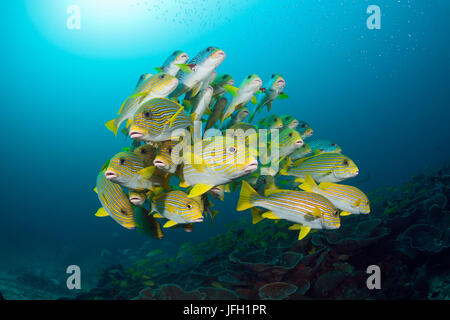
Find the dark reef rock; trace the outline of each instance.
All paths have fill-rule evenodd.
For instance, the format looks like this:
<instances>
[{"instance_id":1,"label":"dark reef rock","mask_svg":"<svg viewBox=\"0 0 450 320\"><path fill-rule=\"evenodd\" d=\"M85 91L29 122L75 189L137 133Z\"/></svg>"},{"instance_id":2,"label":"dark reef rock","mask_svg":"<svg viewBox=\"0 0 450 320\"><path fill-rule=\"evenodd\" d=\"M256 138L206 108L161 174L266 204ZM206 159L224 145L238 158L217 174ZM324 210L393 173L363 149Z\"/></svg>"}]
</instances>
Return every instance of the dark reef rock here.
<instances>
[{"instance_id":1,"label":"dark reef rock","mask_svg":"<svg viewBox=\"0 0 450 320\"><path fill-rule=\"evenodd\" d=\"M121 266L113 266L103 271L96 288L78 297L82 299L212 299L216 300L253 299L450 299L450 209L448 199L450 195L450 169L446 167L434 173L417 175L409 182L398 188L391 188L370 195L372 211L369 215L353 215L342 218L342 227L337 230L319 230L300 241L296 240L297 233L286 230L290 223L283 221L276 222L265 220L253 226L248 220L241 220L228 224L226 233L217 235L205 243L183 248L183 256L191 255L193 263L180 264L176 258L169 261L149 261L126 269ZM378 265L381 271L381 290L368 290L366 283L369 276L366 271L369 265ZM169 265L167 269L161 270L160 265Z\"/></svg>"}]
</instances>

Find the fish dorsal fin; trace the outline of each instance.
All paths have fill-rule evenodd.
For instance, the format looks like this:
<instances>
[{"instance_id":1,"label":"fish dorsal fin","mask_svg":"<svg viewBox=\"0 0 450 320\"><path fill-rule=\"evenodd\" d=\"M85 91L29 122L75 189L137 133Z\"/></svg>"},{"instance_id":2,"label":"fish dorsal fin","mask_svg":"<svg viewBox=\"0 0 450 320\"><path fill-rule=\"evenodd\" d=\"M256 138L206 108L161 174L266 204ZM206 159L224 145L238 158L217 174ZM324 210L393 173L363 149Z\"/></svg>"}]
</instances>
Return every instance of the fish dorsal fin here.
<instances>
[{"instance_id":1,"label":"fish dorsal fin","mask_svg":"<svg viewBox=\"0 0 450 320\"><path fill-rule=\"evenodd\" d=\"M177 222L170 220L166 222L163 226L163 228L168 228L173 226L177 224Z\"/></svg>"},{"instance_id":2,"label":"fish dorsal fin","mask_svg":"<svg viewBox=\"0 0 450 320\"><path fill-rule=\"evenodd\" d=\"M223 87L228 93L234 97L235 96L238 94L239 90L238 88L230 85L224 85Z\"/></svg>"},{"instance_id":3,"label":"fish dorsal fin","mask_svg":"<svg viewBox=\"0 0 450 320\"><path fill-rule=\"evenodd\" d=\"M200 184L197 184L193 187L188 196L189 198L193 198L201 195L208 191L215 186L211 185L201 183L198 183Z\"/></svg>"},{"instance_id":4,"label":"fish dorsal fin","mask_svg":"<svg viewBox=\"0 0 450 320\"><path fill-rule=\"evenodd\" d=\"M295 166L297 166L304 162L306 159L309 159L309 157L305 157L307 158L302 158L297 160L292 164Z\"/></svg>"},{"instance_id":5,"label":"fish dorsal fin","mask_svg":"<svg viewBox=\"0 0 450 320\"><path fill-rule=\"evenodd\" d=\"M264 190L264 194L267 198L268 197L274 194L281 193L288 193L292 191L290 190L286 190L275 188L271 189L268 189Z\"/></svg>"},{"instance_id":6,"label":"fish dorsal fin","mask_svg":"<svg viewBox=\"0 0 450 320\"><path fill-rule=\"evenodd\" d=\"M316 183L311 176L307 173L306 173L304 181L299 187L300 188L305 191L306 191L310 192L315 190L318 187Z\"/></svg>"},{"instance_id":7,"label":"fish dorsal fin","mask_svg":"<svg viewBox=\"0 0 450 320\"><path fill-rule=\"evenodd\" d=\"M263 218L270 219L279 219L279 217L275 215L272 211L266 211L268 212L264 212L262 215Z\"/></svg>"},{"instance_id":8,"label":"fish dorsal fin","mask_svg":"<svg viewBox=\"0 0 450 320\"><path fill-rule=\"evenodd\" d=\"M100 208L99 208L95 214L95 216L100 217L104 217L108 216L108 214L106 210L102 207Z\"/></svg>"}]
</instances>

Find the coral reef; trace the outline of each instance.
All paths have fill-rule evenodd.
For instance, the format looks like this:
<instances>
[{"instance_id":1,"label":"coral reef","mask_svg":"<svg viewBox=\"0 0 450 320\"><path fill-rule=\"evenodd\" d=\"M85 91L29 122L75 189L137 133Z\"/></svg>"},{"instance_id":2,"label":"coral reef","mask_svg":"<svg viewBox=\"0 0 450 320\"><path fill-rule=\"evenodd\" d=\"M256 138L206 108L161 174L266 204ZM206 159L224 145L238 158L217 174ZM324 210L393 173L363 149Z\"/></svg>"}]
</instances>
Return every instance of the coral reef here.
<instances>
[{"instance_id":1,"label":"coral reef","mask_svg":"<svg viewBox=\"0 0 450 320\"><path fill-rule=\"evenodd\" d=\"M449 249L450 243L450 209L448 201L450 194L450 169L446 167L436 172L415 176L411 181L398 188L377 191L370 195L372 213L366 216L348 216L339 230L320 230L297 242L296 232L286 231L288 224L283 221L276 222L264 220L255 226L249 223L249 216L228 224L226 232L197 245L185 244L175 258L150 258L136 263L128 268L119 265L103 270L97 288L79 295L78 299L305 299L450 299ZM369 265L378 265L382 273L380 290L369 290L365 284L369 275L366 271Z\"/></svg>"}]
</instances>

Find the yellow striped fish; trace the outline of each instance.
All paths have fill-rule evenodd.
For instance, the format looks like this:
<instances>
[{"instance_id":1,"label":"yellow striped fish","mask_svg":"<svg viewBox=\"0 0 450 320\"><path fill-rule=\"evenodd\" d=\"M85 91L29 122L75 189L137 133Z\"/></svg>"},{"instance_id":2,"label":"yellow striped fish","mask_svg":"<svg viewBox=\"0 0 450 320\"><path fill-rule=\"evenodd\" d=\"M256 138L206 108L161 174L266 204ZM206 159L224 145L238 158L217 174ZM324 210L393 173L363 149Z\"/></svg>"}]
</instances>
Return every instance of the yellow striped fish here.
<instances>
[{"instance_id":1,"label":"yellow striped fish","mask_svg":"<svg viewBox=\"0 0 450 320\"><path fill-rule=\"evenodd\" d=\"M283 129L289 128L290 129L295 129L299 125L299 121L293 117L289 115L284 115L280 117L283 123Z\"/></svg>"},{"instance_id":2,"label":"yellow striped fish","mask_svg":"<svg viewBox=\"0 0 450 320\"><path fill-rule=\"evenodd\" d=\"M182 147L181 144L178 140L167 140L161 144L157 151L157 154L153 162L153 163L158 169L167 173L171 173L172 174L176 172L178 165L183 161L177 152L177 150L181 151L181 148L179 150L177 146Z\"/></svg>"},{"instance_id":3,"label":"yellow striped fish","mask_svg":"<svg viewBox=\"0 0 450 320\"><path fill-rule=\"evenodd\" d=\"M258 166L256 158L256 150L246 145L245 141L238 141L239 139L232 138L225 136L216 136L204 139L194 144L190 151L183 153L183 170L184 186L194 186L190 192L189 197L193 197L198 196L210 190L215 186L226 184L232 181L248 174L256 170Z\"/></svg>"},{"instance_id":4,"label":"yellow striped fish","mask_svg":"<svg viewBox=\"0 0 450 320\"><path fill-rule=\"evenodd\" d=\"M148 167L153 165L153 162L156 156L157 150L154 146L147 144L135 148L133 152L139 156L142 160L144 164L144 167Z\"/></svg>"},{"instance_id":5,"label":"yellow striped fish","mask_svg":"<svg viewBox=\"0 0 450 320\"><path fill-rule=\"evenodd\" d=\"M289 228L292 230L300 230L299 236L299 240L303 238L309 233L310 229L338 229L340 226L340 219L335 206L323 196L313 193L301 191L289 190L266 190L266 196L259 195L247 182L242 181L242 186L237 208L237 211L242 211L254 207L258 207L263 208L269 211L262 214L262 218L273 219L282 219L296 223Z\"/></svg>"},{"instance_id":6,"label":"yellow striped fish","mask_svg":"<svg viewBox=\"0 0 450 320\"><path fill-rule=\"evenodd\" d=\"M268 116L259 121L259 129L265 129L269 130L274 129L278 129L282 128L283 124L283 123L280 117L276 115L271 115L269 116Z\"/></svg>"},{"instance_id":7,"label":"yellow striped fish","mask_svg":"<svg viewBox=\"0 0 450 320\"><path fill-rule=\"evenodd\" d=\"M197 200L189 198L187 194L182 191L177 190L161 194L152 198L152 208L156 213L153 217L165 218L169 220L163 227L166 228L178 224L183 224L201 222L203 221L203 214L202 216L203 207Z\"/></svg>"},{"instance_id":8,"label":"yellow striped fish","mask_svg":"<svg viewBox=\"0 0 450 320\"><path fill-rule=\"evenodd\" d=\"M157 67L154 69L160 72L164 72L170 75L175 76L176 76L178 72L180 69L179 64L184 64L189 60L189 56L184 52L179 50L176 50L167 58L161 67Z\"/></svg>"},{"instance_id":9,"label":"yellow striped fish","mask_svg":"<svg viewBox=\"0 0 450 320\"><path fill-rule=\"evenodd\" d=\"M343 151L342 150L339 145L338 146L335 142L328 139L318 138L311 138L313 139L308 139L308 143L311 148L313 153L315 154L331 152L337 153L341 153Z\"/></svg>"},{"instance_id":10,"label":"yellow striped fish","mask_svg":"<svg viewBox=\"0 0 450 320\"><path fill-rule=\"evenodd\" d=\"M155 98L143 104L136 113L133 119L133 122L129 129L129 136L133 139L138 141L153 142L159 142L171 139L177 135L182 135L179 130L192 126L191 118L183 112L183 106L182 106L175 102L165 98Z\"/></svg>"},{"instance_id":11,"label":"yellow striped fish","mask_svg":"<svg viewBox=\"0 0 450 320\"><path fill-rule=\"evenodd\" d=\"M280 161L291 154L296 150L302 147L303 141L298 131L288 128L283 130L279 133L278 144L274 145L270 143L266 145L262 144L260 146L260 155L263 163L273 163L273 161ZM278 150L278 158L275 150L276 147ZM268 153L266 149L268 146L270 155Z\"/></svg>"},{"instance_id":12,"label":"yellow striped fish","mask_svg":"<svg viewBox=\"0 0 450 320\"><path fill-rule=\"evenodd\" d=\"M290 155L291 160L294 161L305 157L311 154L312 153L312 149L310 147L307 143L304 143L303 146L298 149L291 154Z\"/></svg>"},{"instance_id":13,"label":"yellow striped fish","mask_svg":"<svg viewBox=\"0 0 450 320\"><path fill-rule=\"evenodd\" d=\"M120 152L113 157L109 162L109 164L105 172L105 178L115 183L117 183L126 188L136 190L149 189L158 181L152 181L151 178L155 170L155 166L146 167L145 169L142 159L136 154L132 152Z\"/></svg>"},{"instance_id":14,"label":"yellow striped fish","mask_svg":"<svg viewBox=\"0 0 450 320\"><path fill-rule=\"evenodd\" d=\"M341 215L356 214L366 214L370 213L370 207L368 198L361 190L355 187L346 185L337 184L329 182L323 182L317 185L310 175L306 173L305 181L299 187L305 191L312 192L322 195L332 202L338 209L342 210Z\"/></svg>"},{"instance_id":15,"label":"yellow striped fish","mask_svg":"<svg viewBox=\"0 0 450 320\"><path fill-rule=\"evenodd\" d=\"M104 125L116 135L120 126L124 121L128 120L127 127L130 125L131 120L142 104L151 99L156 98L165 97L175 89L178 83L177 78L165 73L160 73L142 80L133 94L124 102L119 111L119 117L109 121Z\"/></svg>"},{"instance_id":16,"label":"yellow striped fish","mask_svg":"<svg viewBox=\"0 0 450 320\"><path fill-rule=\"evenodd\" d=\"M309 124L304 121L299 121L299 123L297 127L297 132L298 130L301 135L302 139L308 138L308 137L312 136L314 132L310 126Z\"/></svg>"},{"instance_id":17,"label":"yellow striped fish","mask_svg":"<svg viewBox=\"0 0 450 320\"><path fill-rule=\"evenodd\" d=\"M319 182L339 182L354 177L359 173L358 168L352 160L346 156L338 153L323 153L300 159L295 162L291 168L284 167L280 172L280 174L294 176L300 178L295 180L302 182L305 177L306 173L310 174L313 179Z\"/></svg>"},{"instance_id":18,"label":"yellow striped fish","mask_svg":"<svg viewBox=\"0 0 450 320\"><path fill-rule=\"evenodd\" d=\"M122 226L128 229L133 229L135 226L133 209L128 197L119 185L105 178L105 171L101 171L98 175L95 190L97 192L102 208L99 209L95 215L99 217L109 216Z\"/></svg>"}]
</instances>

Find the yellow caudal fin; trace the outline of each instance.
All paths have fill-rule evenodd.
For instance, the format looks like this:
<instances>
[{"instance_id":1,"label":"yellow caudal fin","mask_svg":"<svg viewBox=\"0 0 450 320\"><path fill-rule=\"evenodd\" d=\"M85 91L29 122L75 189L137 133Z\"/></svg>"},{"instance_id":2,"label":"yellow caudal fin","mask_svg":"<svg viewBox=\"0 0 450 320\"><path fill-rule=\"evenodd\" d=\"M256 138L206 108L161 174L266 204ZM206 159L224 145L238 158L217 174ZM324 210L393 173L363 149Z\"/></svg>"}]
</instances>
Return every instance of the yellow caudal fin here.
<instances>
[{"instance_id":1,"label":"yellow caudal fin","mask_svg":"<svg viewBox=\"0 0 450 320\"><path fill-rule=\"evenodd\" d=\"M116 123L116 119L113 119L111 120L106 123L105 122L105 126L117 136L118 128L117 124Z\"/></svg>"},{"instance_id":2,"label":"yellow caudal fin","mask_svg":"<svg viewBox=\"0 0 450 320\"><path fill-rule=\"evenodd\" d=\"M102 207L100 208L99 208L97 212L96 211L95 216L100 217L104 217L108 216L108 214L106 210Z\"/></svg>"},{"instance_id":3,"label":"yellow caudal fin","mask_svg":"<svg viewBox=\"0 0 450 320\"><path fill-rule=\"evenodd\" d=\"M210 189L214 187L215 186L211 185L199 183L200 184L197 184L193 187L188 196L190 198L198 197L199 196L210 190Z\"/></svg>"},{"instance_id":4,"label":"yellow caudal fin","mask_svg":"<svg viewBox=\"0 0 450 320\"><path fill-rule=\"evenodd\" d=\"M237 211L242 211L250 208L254 206L252 203L252 198L255 198L260 197L256 191L244 180L242 183L240 195L237 207Z\"/></svg>"},{"instance_id":5,"label":"yellow caudal fin","mask_svg":"<svg viewBox=\"0 0 450 320\"><path fill-rule=\"evenodd\" d=\"M304 181L299 187L301 189L305 191L312 192L318 188L317 184L316 183L311 176L307 173L306 173Z\"/></svg>"},{"instance_id":6,"label":"yellow caudal fin","mask_svg":"<svg viewBox=\"0 0 450 320\"><path fill-rule=\"evenodd\" d=\"M167 123L170 129L172 127L177 117L184 108L185 107L181 106L180 107L176 113L167 121Z\"/></svg>"},{"instance_id":7,"label":"yellow caudal fin","mask_svg":"<svg viewBox=\"0 0 450 320\"><path fill-rule=\"evenodd\" d=\"M264 219L261 214L260 210L254 207L251 208L252 218L252 224L256 224Z\"/></svg>"}]
</instances>

